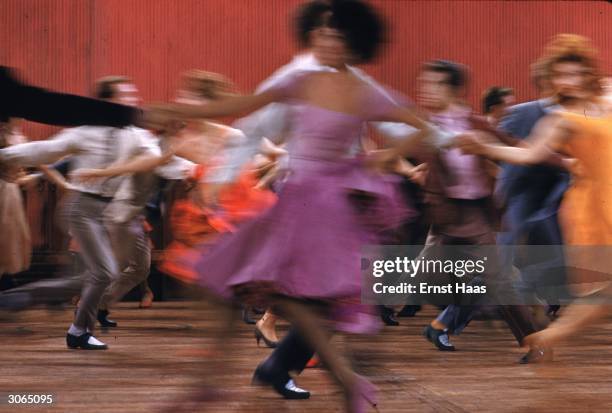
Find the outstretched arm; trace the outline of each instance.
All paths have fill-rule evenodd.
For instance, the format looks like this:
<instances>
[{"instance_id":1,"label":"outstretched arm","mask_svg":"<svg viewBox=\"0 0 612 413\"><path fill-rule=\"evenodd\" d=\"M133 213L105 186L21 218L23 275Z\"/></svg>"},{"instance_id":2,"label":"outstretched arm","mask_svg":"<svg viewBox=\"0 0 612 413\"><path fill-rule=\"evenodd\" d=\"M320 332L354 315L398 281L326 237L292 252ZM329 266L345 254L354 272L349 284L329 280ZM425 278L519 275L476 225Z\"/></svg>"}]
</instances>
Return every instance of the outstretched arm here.
<instances>
[{"instance_id":1,"label":"outstretched arm","mask_svg":"<svg viewBox=\"0 0 612 413\"><path fill-rule=\"evenodd\" d=\"M129 174L149 172L166 163L174 156L174 152L169 152L160 156L156 155L140 155L133 158L124 163L109 166L108 168L102 169L82 169L75 171L73 175L76 180L84 180L110 177Z\"/></svg>"},{"instance_id":2,"label":"outstretched arm","mask_svg":"<svg viewBox=\"0 0 612 413\"><path fill-rule=\"evenodd\" d=\"M551 151L555 151L559 150L564 141L573 133L572 127L570 123L558 115L551 115L540 120L522 147L511 147L492 143L488 143L474 136L464 136L459 140L458 145L464 152L482 155L494 160L510 163L526 165L542 163L550 158Z\"/></svg>"},{"instance_id":3,"label":"outstretched arm","mask_svg":"<svg viewBox=\"0 0 612 413\"><path fill-rule=\"evenodd\" d=\"M3 96L1 105L1 115L12 117L24 118L32 121L55 125L68 126L90 125L111 126L120 127L135 123L140 119L141 111L135 108L75 95L54 92L22 83L14 77L8 68L0 67L0 90Z\"/></svg>"},{"instance_id":4,"label":"outstretched arm","mask_svg":"<svg viewBox=\"0 0 612 413\"><path fill-rule=\"evenodd\" d=\"M72 188L71 184L67 182L65 178L56 170L51 167L44 165L40 165L38 168L46 177L50 182L61 188L66 189L70 189Z\"/></svg>"},{"instance_id":5,"label":"outstretched arm","mask_svg":"<svg viewBox=\"0 0 612 413\"><path fill-rule=\"evenodd\" d=\"M394 146L388 149L373 151L370 154L368 162L371 167L378 168L395 170L398 160L416 154L422 154L425 147L434 145L426 139L433 133L433 127L415 114L413 110L404 107L396 106L382 119L376 119L381 121L398 122L408 125L413 128L413 132L402 139L396 142Z\"/></svg>"},{"instance_id":6,"label":"outstretched arm","mask_svg":"<svg viewBox=\"0 0 612 413\"><path fill-rule=\"evenodd\" d=\"M68 129L58 133L54 138L42 141L36 141L19 144L0 149L0 163L4 162L18 166L27 167L33 167L54 162L67 155L76 153L80 151L85 138L81 135L77 129Z\"/></svg>"},{"instance_id":7,"label":"outstretched arm","mask_svg":"<svg viewBox=\"0 0 612 413\"><path fill-rule=\"evenodd\" d=\"M172 118L192 119L195 118L213 118L250 113L264 106L282 99L282 95L280 91L274 89L269 90L253 95L249 95L228 97L221 100L207 103L203 105L175 104L171 104L151 105L151 109Z\"/></svg>"},{"instance_id":8,"label":"outstretched arm","mask_svg":"<svg viewBox=\"0 0 612 413\"><path fill-rule=\"evenodd\" d=\"M428 137L432 134L433 130L432 126L416 114L412 109L399 106L385 116L387 121L402 123L410 126L415 129L413 132L402 139L392 148L393 154L398 157L404 158L415 153L420 150Z\"/></svg>"}]
</instances>

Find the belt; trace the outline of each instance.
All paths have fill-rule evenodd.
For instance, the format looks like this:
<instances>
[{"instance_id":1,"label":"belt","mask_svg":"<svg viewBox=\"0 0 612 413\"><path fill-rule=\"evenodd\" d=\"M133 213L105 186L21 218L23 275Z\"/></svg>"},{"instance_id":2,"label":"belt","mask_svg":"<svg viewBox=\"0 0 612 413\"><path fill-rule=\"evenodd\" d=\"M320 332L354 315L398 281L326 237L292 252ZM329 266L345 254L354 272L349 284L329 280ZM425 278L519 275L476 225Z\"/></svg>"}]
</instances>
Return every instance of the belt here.
<instances>
[{"instance_id":1,"label":"belt","mask_svg":"<svg viewBox=\"0 0 612 413\"><path fill-rule=\"evenodd\" d=\"M100 195L98 194L85 192L81 192L81 196L83 196L100 201L105 202L111 202L113 199L113 197L109 197Z\"/></svg>"}]
</instances>

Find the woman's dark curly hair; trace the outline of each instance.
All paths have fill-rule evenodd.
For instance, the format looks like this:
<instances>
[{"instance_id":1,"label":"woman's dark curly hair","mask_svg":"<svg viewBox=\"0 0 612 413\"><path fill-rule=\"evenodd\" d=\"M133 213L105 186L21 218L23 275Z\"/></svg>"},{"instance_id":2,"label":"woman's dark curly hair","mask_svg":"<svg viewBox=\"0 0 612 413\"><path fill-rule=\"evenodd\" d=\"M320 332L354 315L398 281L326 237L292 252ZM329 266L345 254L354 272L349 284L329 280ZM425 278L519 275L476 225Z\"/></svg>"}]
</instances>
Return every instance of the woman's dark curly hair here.
<instances>
[{"instance_id":1,"label":"woman's dark curly hair","mask_svg":"<svg viewBox=\"0 0 612 413\"><path fill-rule=\"evenodd\" d=\"M348 47L356 58L356 63L361 63L368 62L375 58L386 38L386 25L383 19L374 8L363 1L359 0L331 0L331 14L328 25L344 34Z\"/></svg>"},{"instance_id":2,"label":"woman's dark curly hair","mask_svg":"<svg viewBox=\"0 0 612 413\"><path fill-rule=\"evenodd\" d=\"M302 47L310 47L310 33L314 30L325 25L326 23L326 16L331 13L331 7L329 1L319 0L315 0L301 5L296 14L295 20L296 36L299 43Z\"/></svg>"},{"instance_id":3,"label":"woman's dark curly hair","mask_svg":"<svg viewBox=\"0 0 612 413\"><path fill-rule=\"evenodd\" d=\"M327 1L315 0L302 6L297 15L296 22L298 39L303 46L309 46L309 35L311 31L320 27L330 27L338 30L345 36L348 47L355 57L357 63L370 62L377 54L382 44L386 39L386 25L382 18L373 7L360 0L331 0Z\"/></svg>"}]
</instances>

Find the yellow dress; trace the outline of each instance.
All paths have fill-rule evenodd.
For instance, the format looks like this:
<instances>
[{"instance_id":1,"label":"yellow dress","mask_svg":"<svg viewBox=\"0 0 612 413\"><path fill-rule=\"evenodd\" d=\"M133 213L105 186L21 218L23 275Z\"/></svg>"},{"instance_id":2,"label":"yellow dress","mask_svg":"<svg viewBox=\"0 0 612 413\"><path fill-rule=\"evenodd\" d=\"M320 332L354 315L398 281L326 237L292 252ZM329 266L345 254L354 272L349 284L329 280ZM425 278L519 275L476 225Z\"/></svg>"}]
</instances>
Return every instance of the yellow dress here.
<instances>
[{"instance_id":1,"label":"yellow dress","mask_svg":"<svg viewBox=\"0 0 612 413\"><path fill-rule=\"evenodd\" d=\"M575 134L565 143L564 152L569 156L578 160L579 174L573 176L573 182L564 197L561 208L561 221L566 249L567 262L570 267L587 271L571 271L572 280L577 293L582 295L594 292L605 286L605 281L612 279L612 126L612 114L605 117L588 117L583 114L564 112L562 116L574 125Z\"/></svg>"}]
</instances>

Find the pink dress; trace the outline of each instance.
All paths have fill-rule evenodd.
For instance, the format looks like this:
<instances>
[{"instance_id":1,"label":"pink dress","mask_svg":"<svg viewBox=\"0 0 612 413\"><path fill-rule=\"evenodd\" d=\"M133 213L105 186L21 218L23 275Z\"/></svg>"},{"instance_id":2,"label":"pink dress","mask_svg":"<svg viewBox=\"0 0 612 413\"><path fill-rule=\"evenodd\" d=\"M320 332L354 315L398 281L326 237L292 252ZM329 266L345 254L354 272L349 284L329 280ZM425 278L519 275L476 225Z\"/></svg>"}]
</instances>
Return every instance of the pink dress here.
<instances>
[{"instance_id":1,"label":"pink dress","mask_svg":"<svg viewBox=\"0 0 612 413\"><path fill-rule=\"evenodd\" d=\"M365 122L381 119L396 107L387 98L371 87L364 97L362 114L358 115L333 111L299 101L295 98L300 84L308 75L308 71L290 77L278 87L288 103L297 106L290 146L289 177L283 186L276 204L260 216L242 225L237 232L225 236L214 246L203 253L197 265L203 286L228 298L243 288L259 287L267 291L305 299L326 300L348 299L358 303L361 289L360 263L362 246L379 243L382 232L399 224L413 212L405 203L398 189L398 177L379 174L366 169L361 159L350 155L352 148L360 138Z\"/></svg>"}]
</instances>

